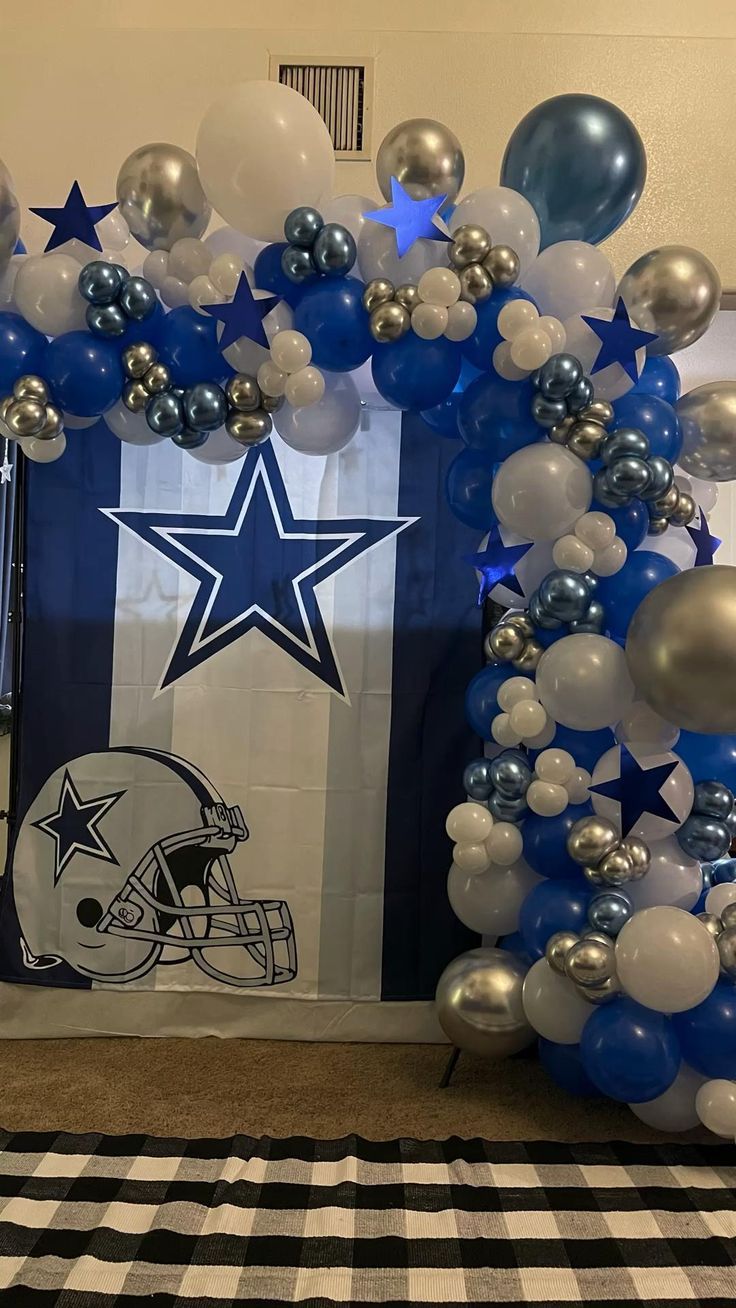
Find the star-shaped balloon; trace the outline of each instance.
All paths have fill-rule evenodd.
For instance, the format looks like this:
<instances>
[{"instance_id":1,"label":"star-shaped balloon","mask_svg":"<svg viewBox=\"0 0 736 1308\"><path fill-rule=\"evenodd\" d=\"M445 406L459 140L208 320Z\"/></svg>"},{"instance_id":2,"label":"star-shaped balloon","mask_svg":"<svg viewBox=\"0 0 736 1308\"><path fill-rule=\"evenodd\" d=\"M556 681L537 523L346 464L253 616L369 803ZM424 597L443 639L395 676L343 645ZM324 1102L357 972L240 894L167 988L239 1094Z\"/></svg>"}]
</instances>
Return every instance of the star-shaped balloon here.
<instances>
[{"instance_id":1,"label":"star-shaped balloon","mask_svg":"<svg viewBox=\"0 0 736 1308\"><path fill-rule=\"evenodd\" d=\"M280 301L280 296L264 295L256 300L244 271L240 276L232 301L223 303L201 306L204 312L225 325L219 341L219 349L223 351L244 336L267 349L269 344L263 325L263 319Z\"/></svg>"},{"instance_id":2,"label":"star-shaped balloon","mask_svg":"<svg viewBox=\"0 0 736 1308\"><path fill-rule=\"evenodd\" d=\"M621 807L621 824L623 837L631 832L645 813L679 825L680 818L660 792L665 783L680 763L679 758L648 768L643 767L625 745L618 746L620 753L620 775L614 779L589 786L591 792L617 801Z\"/></svg>"},{"instance_id":3,"label":"star-shaped balloon","mask_svg":"<svg viewBox=\"0 0 736 1308\"><path fill-rule=\"evenodd\" d=\"M385 208L364 213L362 217L394 229L396 234L397 253L402 258L418 239L451 240L451 236L445 224L437 215L446 202L447 195L435 196L417 200L411 197L404 189L396 178L391 177L392 204Z\"/></svg>"},{"instance_id":4,"label":"star-shaped balloon","mask_svg":"<svg viewBox=\"0 0 736 1308\"><path fill-rule=\"evenodd\" d=\"M714 555L721 545L723 540L711 534L706 514L700 508L699 518L687 526L686 529L696 547L696 555L693 567L706 566L713 564Z\"/></svg>"},{"instance_id":5,"label":"star-shaped balloon","mask_svg":"<svg viewBox=\"0 0 736 1308\"><path fill-rule=\"evenodd\" d=\"M496 585L502 584L513 594L524 598L524 592L515 573L515 566L532 547L532 542L506 546L501 538L499 528L495 526L490 531L485 548L475 554L466 556L466 560L481 574L478 602L479 607L483 605L484 601Z\"/></svg>"},{"instance_id":6,"label":"star-shaped balloon","mask_svg":"<svg viewBox=\"0 0 736 1308\"><path fill-rule=\"evenodd\" d=\"M616 304L612 321L607 321L582 314L582 319L602 342L591 371L591 375L615 363L619 364L635 384L638 379L639 373L636 356L638 350L657 338L657 334L642 330L632 325L624 300L620 296Z\"/></svg>"},{"instance_id":7,"label":"star-shaped balloon","mask_svg":"<svg viewBox=\"0 0 736 1308\"><path fill-rule=\"evenodd\" d=\"M63 207L34 207L30 211L52 225L54 229L45 247L46 252L52 250L75 238L94 249L101 251L102 246L96 231L96 225L116 207L116 203L94 206L86 205L79 183L76 179L73 183Z\"/></svg>"}]
</instances>

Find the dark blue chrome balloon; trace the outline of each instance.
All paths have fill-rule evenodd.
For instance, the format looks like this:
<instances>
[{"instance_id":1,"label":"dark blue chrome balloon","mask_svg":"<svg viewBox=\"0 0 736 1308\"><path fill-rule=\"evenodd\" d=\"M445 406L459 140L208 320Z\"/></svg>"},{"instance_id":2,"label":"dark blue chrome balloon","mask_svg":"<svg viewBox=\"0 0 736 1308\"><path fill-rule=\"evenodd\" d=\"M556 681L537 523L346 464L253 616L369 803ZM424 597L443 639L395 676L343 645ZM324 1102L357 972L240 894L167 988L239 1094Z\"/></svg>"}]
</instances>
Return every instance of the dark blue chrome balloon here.
<instances>
[{"instance_id":1,"label":"dark blue chrome balloon","mask_svg":"<svg viewBox=\"0 0 736 1308\"><path fill-rule=\"evenodd\" d=\"M525 759L516 751L506 751L492 760L490 764L490 774L493 785L505 800L518 800L524 796L532 780L532 771Z\"/></svg>"},{"instance_id":2,"label":"dark blue chrome balloon","mask_svg":"<svg viewBox=\"0 0 736 1308\"><path fill-rule=\"evenodd\" d=\"M186 391L183 400L183 406L186 427L198 432L215 430L225 422L228 410L227 400L224 391L215 383L199 383Z\"/></svg>"},{"instance_id":3,"label":"dark blue chrome balloon","mask_svg":"<svg viewBox=\"0 0 736 1308\"><path fill-rule=\"evenodd\" d=\"M128 319L117 303L104 304L89 303L85 315L88 328L95 335L106 337L118 337L124 334L128 326Z\"/></svg>"},{"instance_id":4,"label":"dark blue chrome balloon","mask_svg":"<svg viewBox=\"0 0 736 1308\"><path fill-rule=\"evenodd\" d=\"M731 845L731 834L725 823L712 817L692 812L676 833L679 844L685 853L698 860L711 862L726 855Z\"/></svg>"},{"instance_id":5,"label":"dark blue chrome balloon","mask_svg":"<svg viewBox=\"0 0 736 1308\"><path fill-rule=\"evenodd\" d=\"M710 816L724 822L729 818L734 804L734 796L731 790L718 780L710 780L697 783L694 790L693 812Z\"/></svg>"},{"instance_id":6,"label":"dark blue chrome balloon","mask_svg":"<svg viewBox=\"0 0 736 1308\"><path fill-rule=\"evenodd\" d=\"M290 212L287 216L284 223L284 234L287 242L308 249L312 246L323 225L323 218L317 210L310 206L299 206Z\"/></svg>"},{"instance_id":7,"label":"dark blue chrome balloon","mask_svg":"<svg viewBox=\"0 0 736 1308\"><path fill-rule=\"evenodd\" d=\"M319 272L332 276L345 276L354 265L357 253L355 241L350 231L339 223L327 223L320 229L311 252L314 263Z\"/></svg>"},{"instance_id":8,"label":"dark blue chrome balloon","mask_svg":"<svg viewBox=\"0 0 736 1308\"><path fill-rule=\"evenodd\" d=\"M491 814L498 821L517 823L523 819L528 812L528 806L525 798L511 799L504 796L496 790L488 799L488 807Z\"/></svg>"},{"instance_id":9,"label":"dark blue chrome balloon","mask_svg":"<svg viewBox=\"0 0 736 1308\"><path fill-rule=\"evenodd\" d=\"M562 399L572 392L583 378L583 372L582 365L576 357L568 353L559 353L550 357L539 369L537 383L542 394L548 399Z\"/></svg>"},{"instance_id":10,"label":"dark blue chrome balloon","mask_svg":"<svg viewBox=\"0 0 736 1308\"><path fill-rule=\"evenodd\" d=\"M143 277L131 276L127 280L120 293L118 303L127 317L136 321L144 321L152 315L158 302L155 290L151 283Z\"/></svg>"},{"instance_id":11,"label":"dark blue chrome balloon","mask_svg":"<svg viewBox=\"0 0 736 1308\"><path fill-rule=\"evenodd\" d=\"M484 758L479 758L469 763L464 769L463 778L463 784L465 792L471 799L483 802L489 798L493 790L494 785L492 777L492 765L491 760Z\"/></svg>"},{"instance_id":12,"label":"dark blue chrome balloon","mask_svg":"<svg viewBox=\"0 0 736 1308\"><path fill-rule=\"evenodd\" d=\"M605 466L609 466L619 459L632 456L646 460L650 453L650 447L648 439L642 432L633 428L623 427L605 437L600 447L600 458Z\"/></svg>"},{"instance_id":13,"label":"dark blue chrome balloon","mask_svg":"<svg viewBox=\"0 0 736 1308\"><path fill-rule=\"evenodd\" d=\"M539 592L535 591L529 598L528 603L528 613L530 618L535 625L543 630L553 631L559 629L562 625L562 620L547 611L542 603Z\"/></svg>"},{"instance_id":14,"label":"dark blue chrome balloon","mask_svg":"<svg viewBox=\"0 0 736 1308\"><path fill-rule=\"evenodd\" d=\"M568 410L566 401L562 399L548 399L542 392L537 392L532 400L531 410L534 421L542 427L550 428L561 422L567 415Z\"/></svg>"},{"instance_id":15,"label":"dark blue chrome balloon","mask_svg":"<svg viewBox=\"0 0 736 1308\"><path fill-rule=\"evenodd\" d=\"M577 413L586 408L592 401L594 397L594 385L588 377L583 376L576 384L568 394L566 400L568 410L572 413Z\"/></svg>"},{"instance_id":16,"label":"dark blue chrome balloon","mask_svg":"<svg viewBox=\"0 0 736 1308\"><path fill-rule=\"evenodd\" d=\"M172 437L180 434L184 428L184 416L181 400L171 392L165 392L152 398L146 407L146 420L150 428L159 435Z\"/></svg>"},{"instance_id":17,"label":"dark blue chrome balloon","mask_svg":"<svg viewBox=\"0 0 736 1308\"><path fill-rule=\"evenodd\" d=\"M590 593L585 582L580 574L560 569L548 574L541 582L539 588L539 599L543 609L548 614L564 622L580 621L588 610L590 602Z\"/></svg>"},{"instance_id":18,"label":"dark blue chrome balloon","mask_svg":"<svg viewBox=\"0 0 736 1308\"><path fill-rule=\"evenodd\" d=\"M199 431L188 428L178 433L174 433L171 438L174 444L185 450L197 448L205 443L209 436L209 432L205 431Z\"/></svg>"},{"instance_id":19,"label":"dark blue chrome balloon","mask_svg":"<svg viewBox=\"0 0 736 1308\"><path fill-rule=\"evenodd\" d=\"M315 274L315 267L310 252L295 245L290 245L285 247L281 255L281 270L291 283L300 284Z\"/></svg>"},{"instance_id":20,"label":"dark blue chrome balloon","mask_svg":"<svg viewBox=\"0 0 736 1308\"><path fill-rule=\"evenodd\" d=\"M80 271L78 285L81 295L92 304L100 306L110 304L116 300L127 278L127 270L124 278L121 274L120 267L103 260L94 260L84 266Z\"/></svg>"}]
</instances>

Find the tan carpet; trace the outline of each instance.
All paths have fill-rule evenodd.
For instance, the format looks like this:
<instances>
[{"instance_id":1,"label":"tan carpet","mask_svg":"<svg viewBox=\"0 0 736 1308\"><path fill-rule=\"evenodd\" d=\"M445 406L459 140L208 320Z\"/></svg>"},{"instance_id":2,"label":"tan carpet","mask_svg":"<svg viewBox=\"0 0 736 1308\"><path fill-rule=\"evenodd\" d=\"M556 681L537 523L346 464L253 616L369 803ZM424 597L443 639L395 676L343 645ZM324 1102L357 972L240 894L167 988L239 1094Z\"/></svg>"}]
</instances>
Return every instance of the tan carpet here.
<instances>
[{"instance_id":1,"label":"tan carpet","mask_svg":"<svg viewBox=\"0 0 736 1308\"><path fill-rule=\"evenodd\" d=\"M189 1137L243 1134L334 1136L355 1133L374 1139L398 1137L443 1138L453 1134L494 1139L606 1140L610 1139L661 1140L623 1106L607 1101L576 1101L552 1085L534 1059L521 1059L494 1065L463 1054L450 1090L436 1088L447 1056L446 1048L433 1045L318 1044L235 1040L139 1040L118 1039L8 1041L0 1043L0 1127L7 1130L100 1131L110 1133L139 1132Z\"/></svg>"}]
</instances>

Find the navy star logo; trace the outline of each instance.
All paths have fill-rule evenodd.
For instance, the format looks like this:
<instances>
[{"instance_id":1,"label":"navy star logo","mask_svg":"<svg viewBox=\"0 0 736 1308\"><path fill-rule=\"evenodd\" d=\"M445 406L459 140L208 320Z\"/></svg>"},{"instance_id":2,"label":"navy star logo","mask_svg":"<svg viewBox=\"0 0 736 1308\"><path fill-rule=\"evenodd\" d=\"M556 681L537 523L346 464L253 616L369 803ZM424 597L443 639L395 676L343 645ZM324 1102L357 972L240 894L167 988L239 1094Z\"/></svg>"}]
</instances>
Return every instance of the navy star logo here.
<instances>
[{"instance_id":1,"label":"navy star logo","mask_svg":"<svg viewBox=\"0 0 736 1308\"><path fill-rule=\"evenodd\" d=\"M703 510L699 509L698 517L686 529L696 547L696 555L693 567L713 565L714 555L722 544L722 540L711 534L707 517Z\"/></svg>"},{"instance_id":2,"label":"navy star logo","mask_svg":"<svg viewBox=\"0 0 736 1308\"><path fill-rule=\"evenodd\" d=\"M87 800L82 799L67 769L65 769L58 803L56 811L31 824L52 838L55 848L54 885L58 882L64 870L77 852L118 866L118 861L105 838L99 830L101 820L126 791L119 791Z\"/></svg>"},{"instance_id":3,"label":"navy star logo","mask_svg":"<svg viewBox=\"0 0 736 1308\"><path fill-rule=\"evenodd\" d=\"M96 225L116 207L116 203L94 206L87 205L79 184L75 179L63 207L32 207L30 211L55 227L45 247L46 252L52 250L75 238L101 252L102 246L96 231Z\"/></svg>"},{"instance_id":4,"label":"navy star logo","mask_svg":"<svg viewBox=\"0 0 736 1308\"><path fill-rule=\"evenodd\" d=\"M590 786L590 791L620 802L622 835L628 835L644 813L679 824L679 817L660 792L662 787L679 764L679 759L645 769L630 752L624 743L618 746L620 762L620 777Z\"/></svg>"},{"instance_id":5,"label":"navy star logo","mask_svg":"<svg viewBox=\"0 0 736 1308\"><path fill-rule=\"evenodd\" d=\"M105 514L198 582L197 591L162 676L158 693L255 628L343 699L349 701L335 649L324 620L318 594L319 584L341 571L353 561L418 520L414 517L378 518L367 517L302 520L294 516L271 442L252 448L244 460L227 509L222 515L116 509L102 509Z\"/></svg>"},{"instance_id":6,"label":"navy star logo","mask_svg":"<svg viewBox=\"0 0 736 1308\"><path fill-rule=\"evenodd\" d=\"M483 605L485 599L497 585L502 585L515 596L525 598L525 593L515 573L515 566L532 547L533 542L526 542L515 545L505 545L501 537L498 527L494 526L489 533L488 540L484 549L472 555L465 556L467 561L481 574L478 602L479 607Z\"/></svg>"},{"instance_id":7,"label":"navy star logo","mask_svg":"<svg viewBox=\"0 0 736 1308\"><path fill-rule=\"evenodd\" d=\"M400 258L410 249L416 240L423 238L450 241L452 238L445 224L437 217L447 199L446 195L414 200L395 177L391 177L392 204L384 208L364 213L362 217L394 229L396 237L397 252Z\"/></svg>"},{"instance_id":8,"label":"navy star logo","mask_svg":"<svg viewBox=\"0 0 736 1308\"><path fill-rule=\"evenodd\" d=\"M591 371L591 375L615 363L619 363L634 384L638 379L639 373L636 357L637 350L657 339L657 334L645 331L633 326L623 299L619 297L616 304L612 320L608 321L582 314L582 320L590 327L602 342Z\"/></svg>"},{"instance_id":9,"label":"navy star logo","mask_svg":"<svg viewBox=\"0 0 736 1308\"><path fill-rule=\"evenodd\" d=\"M244 272L240 275L232 301L211 305L202 305L202 311L224 324L218 346L221 352L245 336L268 350L269 344L262 321L280 301L280 296L261 294L261 298L256 299Z\"/></svg>"}]
</instances>

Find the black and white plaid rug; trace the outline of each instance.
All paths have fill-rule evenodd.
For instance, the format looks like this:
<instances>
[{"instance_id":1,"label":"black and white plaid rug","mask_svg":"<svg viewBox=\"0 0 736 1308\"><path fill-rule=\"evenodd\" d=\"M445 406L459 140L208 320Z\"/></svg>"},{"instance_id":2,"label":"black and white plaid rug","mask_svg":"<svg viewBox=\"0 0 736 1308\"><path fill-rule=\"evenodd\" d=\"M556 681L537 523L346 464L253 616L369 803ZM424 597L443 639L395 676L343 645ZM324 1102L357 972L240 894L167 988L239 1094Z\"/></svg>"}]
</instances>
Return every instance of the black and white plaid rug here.
<instances>
[{"instance_id":1,"label":"black and white plaid rug","mask_svg":"<svg viewBox=\"0 0 736 1308\"><path fill-rule=\"evenodd\" d=\"M458 1305L462 1304L631 1305L647 1302L719 1305L736 1302L736 1146L504 1143L454 1138L440 1142L248 1138L188 1141L135 1136L0 1134L0 1303L25 1308L162 1308L175 1304L188 1308L264 1308L283 1303L327 1305Z\"/></svg>"}]
</instances>

